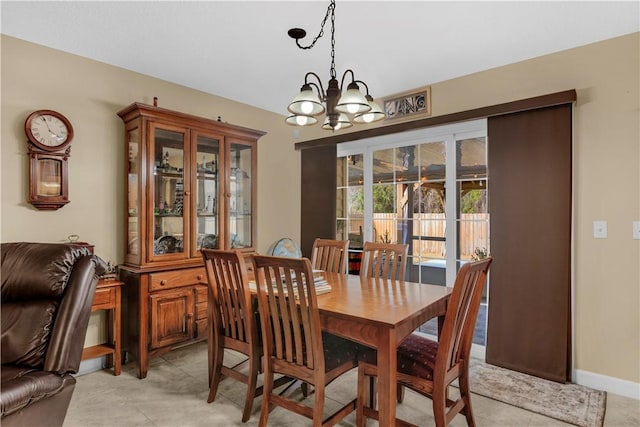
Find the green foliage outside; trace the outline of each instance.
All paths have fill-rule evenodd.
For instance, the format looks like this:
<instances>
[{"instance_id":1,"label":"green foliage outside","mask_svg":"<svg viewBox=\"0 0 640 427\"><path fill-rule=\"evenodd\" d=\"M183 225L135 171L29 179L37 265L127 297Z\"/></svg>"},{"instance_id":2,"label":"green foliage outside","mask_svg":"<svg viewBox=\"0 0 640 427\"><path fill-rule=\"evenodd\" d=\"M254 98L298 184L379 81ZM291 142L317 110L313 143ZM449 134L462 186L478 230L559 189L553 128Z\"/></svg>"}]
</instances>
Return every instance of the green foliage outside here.
<instances>
[{"instance_id":1,"label":"green foliage outside","mask_svg":"<svg viewBox=\"0 0 640 427\"><path fill-rule=\"evenodd\" d=\"M462 197L460 209L461 213L467 213L469 214L486 212L486 190L476 190L469 190L467 194Z\"/></svg>"},{"instance_id":2,"label":"green foliage outside","mask_svg":"<svg viewBox=\"0 0 640 427\"><path fill-rule=\"evenodd\" d=\"M374 201L373 208L375 213L395 213L394 185L375 185L373 188L373 197ZM349 198L350 196L350 213L362 213L364 210L364 194L361 187L350 191Z\"/></svg>"}]
</instances>

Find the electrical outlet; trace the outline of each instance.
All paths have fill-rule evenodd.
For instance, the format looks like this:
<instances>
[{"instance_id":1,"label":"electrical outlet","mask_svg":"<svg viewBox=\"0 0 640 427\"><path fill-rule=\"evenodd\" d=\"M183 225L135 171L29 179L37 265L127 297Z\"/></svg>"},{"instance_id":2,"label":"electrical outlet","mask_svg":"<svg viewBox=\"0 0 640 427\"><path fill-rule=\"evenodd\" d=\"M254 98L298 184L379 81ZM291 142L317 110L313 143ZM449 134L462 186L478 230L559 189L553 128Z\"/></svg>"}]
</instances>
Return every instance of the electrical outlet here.
<instances>
[{"instance_id":1,"label":"electrical outlet","mask_svg":"<svg viewBox=\"0 0 640 427\"><path fill-rule=\"evenodd\" d=\"M603 221L602 220L598 221L593 221L593 237L597 239L606 239L607 237L607 221Z\"/></svg>"},{"instance_id":2,"label":"electrical outlet","mask_svg":"<svg viewBox=\"0 0 640 427\"><path fill-rule=\"evenodd\" d=\"M633 224L633 233L632 238L636 240L640 240L640 221L634 221Z\"/></svg>"}]
</instances>

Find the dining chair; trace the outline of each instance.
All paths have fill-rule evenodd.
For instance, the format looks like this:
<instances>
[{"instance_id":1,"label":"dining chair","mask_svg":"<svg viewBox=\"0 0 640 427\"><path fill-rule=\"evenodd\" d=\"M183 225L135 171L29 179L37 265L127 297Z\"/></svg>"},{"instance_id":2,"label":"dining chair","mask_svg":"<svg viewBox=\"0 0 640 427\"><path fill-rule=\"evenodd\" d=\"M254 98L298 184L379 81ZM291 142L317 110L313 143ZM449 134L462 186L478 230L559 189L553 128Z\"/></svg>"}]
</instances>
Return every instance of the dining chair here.
<instances>
[{"instance_id":1,"label":"dining chair","mask_svg":"<svg viewBox=\"0 0 640 427\"><path fill-rule=\"evenodd\" d=\"M201 249L205 265L209 287L208 312L208 346L209 380L210 389L207 402L211 403L215 400L219 384L223 377L230 377L247 385L242 421L246 422L250 417L254 398L262 394L263 386L257 387L257 378L262 369L261 362L263 350L258 328L257 311L252 301L249 288L246 261L242 253L236 250L223 250ZM226 349L230 349L245 355L247 359L229 368L223 364ZM248 361L248 373L244 374L241 370ZM292 380L284 377L279 379L278 384Z\"/></svg>"},{"instance_id":2,"label":"dining chair","mask_svg":"<svg viewBox=\"0 0 640 427\"><path fill-rule=\"evenodd\" d=\"M459 413L465 414L468 427L475 426L470 397L469 382L469 355L477 316L488 271L493 258L489 257L482 260L464 264L457 274L446 312L443 326L437 342L417 334L412 334L397 347L397 381L399 386L404 386L432 400L433 414L437 427L445 427ZM373 380L377 375L377 368L375 360L361 360L358 370L358 389L357 426L361 427L365 425L365 417L378 419L378 411L374 408L376 398L367 395L371 390L375 390L371 383L365 384L366 376ZM448 386L458 378L460 398L451 401L448 396ZM372 354L366 353L365 359ZM413 425L404 421L404 425Z\"/></svg>"},{"instance_id":3,"label":"dining chair","mask_svg":"<svg viewBox=\"0 0 640 427\"><path fill-rule=\"evenodd\" d=\"M357 366L357 356L363 346L342 338L321 331L320 318L314 284L314 277L310 261L306 258L277 257L256 255L253 259L257 285L258 302L264 347L264 391L259 426L267 426L270 405L277 405L311 419L314 426L332 426L356 409L356 397L324 419L325 387L332 381ZM274 393L274 377L277 373L290 377L314 387L314 403L312 408L286 395Z\"/></svg>"},{"instance_id":4,"label":"dining chair","mask_svg":"<svg viewBox=\"0 0 640 427\"><path fill-rule=\"evenodd\" d=\"M386 278L388 279L404 281L407 262L408 244L397 244L385 243L365 242L363 247L360 274L361 277Z\"/></svg>"},{"instance_id":5,"label":"dining chair","mask_svg":"<svg viewBox=\"0 0 640 427\"><path fill-rule=\"evenodd\" d=\"M311 262L313 269L344 274L347 274L347 260L348 256L349 240L336 240L316 238L312 247L312 251Z\"/></svg>"}]
</instances>

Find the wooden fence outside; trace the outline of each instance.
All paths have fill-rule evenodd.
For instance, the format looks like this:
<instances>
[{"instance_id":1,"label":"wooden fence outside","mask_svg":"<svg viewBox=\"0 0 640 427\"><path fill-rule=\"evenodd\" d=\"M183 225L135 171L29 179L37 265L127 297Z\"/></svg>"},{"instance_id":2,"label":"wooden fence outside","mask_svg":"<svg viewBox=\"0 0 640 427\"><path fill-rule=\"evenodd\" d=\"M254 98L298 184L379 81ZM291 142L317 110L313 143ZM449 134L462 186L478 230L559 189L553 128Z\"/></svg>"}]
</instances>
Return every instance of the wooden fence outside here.
<instances>
[{"instance_id":1,"label":"wooden fence outside","mask_svg":"<svg viewBox=\"0 0 640 427\"><path fill-rule=\"evenodd\" d=\"M462 214L459 223L459 247L462 260L472 258L476 249L488 249L489 243L488 214ZM445 237L445 214L413 214L414 227L413 234L416 237ZM398 229L398 218L396 214L374 214L374 237L377 242L389 241L394 243L403 240L397 235L403 231ZM445 242L413 239L413 254L425 257L445 257ZM352 215L349 219L349 235L359 235L360 229L364 222L361 215Z\"/></svg>"}]
</instances>

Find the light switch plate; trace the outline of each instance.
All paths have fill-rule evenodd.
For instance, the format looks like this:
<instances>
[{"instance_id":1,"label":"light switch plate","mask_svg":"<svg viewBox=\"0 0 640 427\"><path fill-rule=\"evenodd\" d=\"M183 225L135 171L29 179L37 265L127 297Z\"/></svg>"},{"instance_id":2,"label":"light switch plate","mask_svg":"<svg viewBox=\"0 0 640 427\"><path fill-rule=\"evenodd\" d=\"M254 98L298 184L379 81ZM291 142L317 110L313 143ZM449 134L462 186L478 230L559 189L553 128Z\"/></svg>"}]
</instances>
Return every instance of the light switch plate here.
<instances>
[{"instance_id":1,"label":"light switch plate","mask_svg":"<svg viewBox=\"0 0 640 427\"><path fill-rule=\"evenodd\" d=\"M640 240L640 221L634 221L633 224L633 234L632 238L636 240Z\"/></svg>"},{"instance_id":2,"label":"light switch plate","mask_svg":"<svg viewBox=\"0 0 640 427\"><path fill-rule=\"evenodd\" d=\"M601 220L597 221L593 221L593 237L597 239L606 239L607 237L607 221L604 221Z\"/></svg>"}]
</instances>

